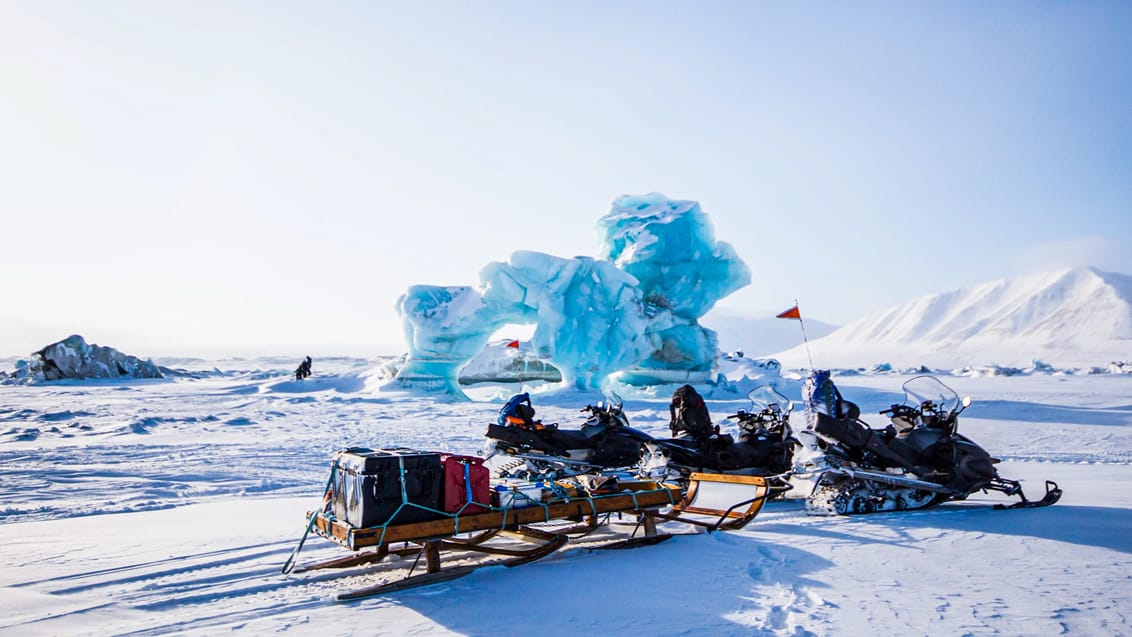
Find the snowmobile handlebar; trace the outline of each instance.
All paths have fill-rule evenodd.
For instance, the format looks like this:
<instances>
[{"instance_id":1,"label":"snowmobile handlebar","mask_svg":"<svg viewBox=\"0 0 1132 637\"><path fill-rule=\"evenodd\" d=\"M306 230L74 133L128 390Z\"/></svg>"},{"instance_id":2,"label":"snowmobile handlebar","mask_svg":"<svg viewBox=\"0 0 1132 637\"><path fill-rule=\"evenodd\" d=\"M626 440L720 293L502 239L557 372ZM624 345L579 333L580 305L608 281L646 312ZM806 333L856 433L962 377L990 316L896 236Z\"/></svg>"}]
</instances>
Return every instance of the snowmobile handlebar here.
<instances>
[{"instance_id":1,"label":"snowmobile handlebar","mask_svg":"<svg viewBox=\"0 0 1132 637\"><path fill-rule=\"evenodd\" d=\"M773 407L769 407L756 412L740 410L735 414L727 416L726 419L736 419L740 421L749 421L751 420L765 422L772 422L785 419L786 413L780 409Z\"/></svg>"},{"instance_id":2,"label":"snowmobile handlebar","mask_svg":"<svg viewBox=\"0 0 1132 637\"><path fill-rule=\"evenodd\" d=\"M905 416L917 416L921 413L919 409L903 404L894 404L888 409L878 412L883 415L890 415L894 417Z\"/></svg>"},{"instance_id":3,"label":"snowmobile handlebar","mask_svg":"<svg viewBox=\"0 0 1132 637\"><path fill-rule=\"evenodd\" d=\"M608 426L628 426L629 423L619 404L610 404L605 406L600 405L587 405L579 411L590 414L587 420L587 424L604 424Z\"/></svg>"}]
</instances>

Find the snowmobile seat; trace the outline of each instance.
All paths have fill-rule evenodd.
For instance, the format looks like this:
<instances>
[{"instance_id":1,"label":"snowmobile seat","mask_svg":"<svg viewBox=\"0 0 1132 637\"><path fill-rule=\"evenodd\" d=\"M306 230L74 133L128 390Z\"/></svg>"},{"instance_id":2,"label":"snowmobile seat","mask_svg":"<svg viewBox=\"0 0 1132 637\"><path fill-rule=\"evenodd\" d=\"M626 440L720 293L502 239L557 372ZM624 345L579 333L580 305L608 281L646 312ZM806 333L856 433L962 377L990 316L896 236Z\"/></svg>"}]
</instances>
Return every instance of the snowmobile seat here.
<instances>
[{"instance_id":1,"label":"snowmobile seat","mask_svg":"<svg viewBox=\"0 0 1132 637\"><path fill-rule=\"evenodd\" d=\"M906 436L902 437L901 442L907 447L911 449L914 454L919 455L926 455L931 447L936 444L945 437L945 432L938 429L934 429L926 427L918 427L909 432Z\"/></svg>"},{"instance_id":2,"label":"snowmobile seat","mask_svg":"<svg viewBox=\"0 0 1132 637\"><path fill-rule=\"evenodd\" d=\"M539 430L542 437L553 445L565 451L581 449L592 448L593 444L585 435L577 431L559 429L555 427Z\"/></svg>"},{"instance_id":3,"label":"snowmobile seat","mask_svg":"<svg viewBox=\"0 0 1132 637\"><path fill-rule=\"evenodd\" d=\"M903 457L891 450L886 443L883 430L874 431L858 420L841 420L832 418L818 412L814 431L821 436L832 438L851 449L862 451L868 451L896 466L908 468L909 464Z\"/></svg>"},{"instance_id":4,"label":"snowmobile seat","mask_svg":"<svg viewBox=\"0 0 1132 637\"><path fill-rule=\"evenodd\" d=\"M832 438L852 448L860 448L866 446L871 431L858 421L833 418L817 411L817 418L814 430L818 434Z\"/></svg>"}]
</instances>

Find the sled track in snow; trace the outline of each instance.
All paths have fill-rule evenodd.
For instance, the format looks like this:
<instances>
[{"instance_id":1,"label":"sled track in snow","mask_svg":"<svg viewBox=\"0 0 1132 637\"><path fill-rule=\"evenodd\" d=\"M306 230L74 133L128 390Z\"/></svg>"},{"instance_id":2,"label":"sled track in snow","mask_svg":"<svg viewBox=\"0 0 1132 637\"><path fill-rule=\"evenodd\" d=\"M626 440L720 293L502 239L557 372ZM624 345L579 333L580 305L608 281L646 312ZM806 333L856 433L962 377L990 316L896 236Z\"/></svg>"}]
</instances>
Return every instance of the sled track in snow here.
<instances>
[{"instance_id":1,"label":"sled track in snow","mask_svg":"<svg viewBox=\"0 0 1132 637\"><path fill-rule=\"evenodd\" d=\"M323 451L285 448L261 448L251 455L243 445L204 445L187 447L180 445L61 447L34 459L23 452L0 451L0 501L7 503L0 511L0 524L61 518L85 515L156 510L213 498L255 494L298 495L313 492L325 479L326 463Z\"/></svg>"},{"instance_id":2,"label":"sled track in snow","mask_svg":"<svg viewBox=\"0 0 1132 637\"><path fill-rule=\"evenodd\" d=\"M306 605L315 606L324 605L340 585L334 576L287 578L280 574L280 561L291 547L289 541L245 546L167 558L107 569L87 571L16 584L12 587L91 602L69 610L67 614L94 614L110 608L147 612L146 616L156 620L152 626L134 632L118 634L157 635L179 630L190 624L194 631L206 630L212 626L229 626L250 620L268 618L280 608L293 612ZM166 610L183 609L187 606L198 607L191 621L160 624ZM223 599L228 610L210 615L211 603Z\"/></svg>"}]
</instances>

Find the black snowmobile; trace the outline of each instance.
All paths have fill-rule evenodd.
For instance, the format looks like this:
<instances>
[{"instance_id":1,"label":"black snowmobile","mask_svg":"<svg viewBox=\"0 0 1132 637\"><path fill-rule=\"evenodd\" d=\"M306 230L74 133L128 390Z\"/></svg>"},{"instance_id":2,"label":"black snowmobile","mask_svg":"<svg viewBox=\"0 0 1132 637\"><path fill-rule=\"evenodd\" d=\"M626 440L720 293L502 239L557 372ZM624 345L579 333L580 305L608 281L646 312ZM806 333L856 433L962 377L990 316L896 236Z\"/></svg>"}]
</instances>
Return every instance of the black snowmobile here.
<instances>
[{"instance_id":1,"label":"black snowmobile","mask_svg":"<svg viewBox=\"0 0 1132 637\"><path fill-rule=\"evenodd\" d=\"M640 468L640 474L659 479L682 479L694 472L725 473L764 476L769 477L772 491L780 493L791 488L786 478L792 467L794 451L802 445L793 435L789 423L789 415L794 403L768 385L757 387L747 395L752 407L726 418L737 421L739 433L738 439L712 425L702 398L687 385L675 392L670 409L673 438L645 441Z\"/></svg>"},{"instance_id":2,"label":"black snowmobile","mask_svg":"<svg viewBox=\"0 0 1132 637\"><path fill-rule=\"evenodd\" d=\"M685 385L675 391L670 406L672 438L658 439L630 426L619 397L614 394L596 405L588 405L580 411L590 414L580 430L561 429L557 424L545 424L535 419L529 395L524 393L513 396L500 411L496 424L489 425L486 435L488 439L484 452L499 475L520 476L564 476L631 468L640 476L662 480L685 480L692 472L741 474L772 477L772 492L779 493L791 488L784 476L791 469L794 450L801 445L792 435L788 420L793 403L769 387L761 387L751 391L752 411L741 410L728 418L738 420L739 440L713 426L702 397L690 386Z\"/></svg>"},{"instance_id":3,"label":"black snowmobile","mask_svg":"<svg viewBox=\"0 0 1132 637\"><path fill-rule=\"evenodd\" d=\"M580 411L589 415L579 430L562 429L556 424L544 424L534 418L535 413L528 393L521 393L512 397L500 411L496 424L489 424L486 434L488 441L485 451L486 456L508 455L519 461L503 471L512 471L519 466L530 475L567 474L635 467L640 460L642 443L652 439L649 435L631 427L622 409L622 400L614 394L596 405L588 405Z\"/></svg>"},{"instance_id":4,"label":"black snowmobile","mask_svg":"<svg viewBox=\"0 0 1132 637\"><path fill-rule=\"evenodd\" d=\"M873 429L859 419L859 407L843 399L826 371L817 371L807 379L803 391L807 423L806 440L813 454L806 468L820 474L806 505L812 512L846 514L919 509L954 500L963 500L976 491L996 491L1020 498L1020 502L996 508L1046 507L1057 502L1063 493L1053 481L1046 481L1046 495L1036 502L1026 499L1020 482L999 477L995 466L999 461L980 446L957 432L959 414L971 403L970 398L959 399L956 393L933 376L919 376L904 382L905 401L879 413L890 415L890 424L882 429Z\"/></svg>"}]
</instances>

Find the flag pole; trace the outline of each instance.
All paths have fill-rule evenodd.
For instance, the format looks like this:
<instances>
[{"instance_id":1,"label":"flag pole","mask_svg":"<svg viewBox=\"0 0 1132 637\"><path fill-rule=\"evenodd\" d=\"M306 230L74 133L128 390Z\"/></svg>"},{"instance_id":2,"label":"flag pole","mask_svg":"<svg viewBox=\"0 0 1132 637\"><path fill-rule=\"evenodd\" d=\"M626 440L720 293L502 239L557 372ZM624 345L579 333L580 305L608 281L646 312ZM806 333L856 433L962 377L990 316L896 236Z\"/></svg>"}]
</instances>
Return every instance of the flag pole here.
<instances>
[{"instance_id":1,"label":"flag pole","mask_svg":"<svg viewBox=\"0 0 1132 637\"><path fill-rule=\"evenodd\" d=\"M805 332L804 323L799 309L799 315L798 317L804 343L807 353L811 374L813 373L813 368L812 355L808 343L808 339ZM795 303L795 307L798 308L798 301L796 298Z\"/></svg>"},{"instance_id":2,"label":"flag pole","mask_svg":"<svg viewBox=\"0 0 1132 637\"><path fill-rule=\"evenodd\" d=\"M518 370L517 375L518 393L522 393L523 387L523 373L526 369L527 362L522 357L520 353L520 343L516 338L506 344L505 348L508 349L515 348L516 356L520 357L522 364L521 368Z\"/></svg>"},{"instance_id":3,"label":"flag pole","mask_svg":"<svg viewBox=\"0 0 1132 637\"><path fill-rule=\"evenodd\" d=\"M795 305L789 309L776 315L776 318L785 319L797 319L800 325L804 343L810 367L811 375L813 371L812 355L809 346L808 341L799 307L798 300L795 298Z\"/></svg>"}]
</instances>

